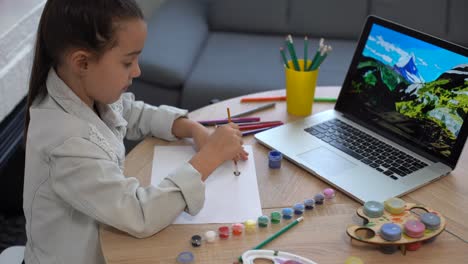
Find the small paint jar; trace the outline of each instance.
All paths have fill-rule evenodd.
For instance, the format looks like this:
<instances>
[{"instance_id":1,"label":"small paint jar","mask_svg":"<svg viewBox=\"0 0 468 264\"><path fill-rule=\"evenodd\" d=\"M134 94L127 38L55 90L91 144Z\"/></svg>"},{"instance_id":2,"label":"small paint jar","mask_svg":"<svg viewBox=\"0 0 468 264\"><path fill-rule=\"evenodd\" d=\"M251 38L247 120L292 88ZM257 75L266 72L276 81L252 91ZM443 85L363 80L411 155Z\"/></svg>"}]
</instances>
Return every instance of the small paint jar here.
<instances>
[{"instance_id":1,"label":"small paint jar","mask_svg":"<svg viewBox=\"0 0 468 264\"><path fill-rule=\"evenodd\" d=\"M263 215L259 217L257 221L258 225L258 226L262 228L267 227L270 220L268 216L264 215Z\"/></svg>"},{"instance_id":2,"label":"small paint jar","mask_svg":"<svg viewBox=\"0 0 468 264\"><path fill-rule=\"evenodd\" d=\"M421 221L417 220L409 220L405 222L404 227L405 234L410 237L415 238L419 238L424 236L425 226Z\"/></svg>"},{"instance_id":3,"label":"small paint jar","mask_svg":"<svg viewBox=\"0 0 468 264\"><path fill-rule=\"evenodd\" d=\"M392 254L396 252L397 250L398 252L398 246L396 245L381 245L380 247L380 251L385 254Z\"/></svg>"},{"instance_id":4,"label":"small paint jar","mask_svg":"<svg viewBox=\"0 0 468 264\"><path fill-rule=\"evenodd\" d=\"M420 221L424 224L427 229L432 230L436 230L440 227L441 221L440 217L437 215L433 213L425 213L420 216Z\"/></svg>"},{"instance_id":5,"label":"small paint jar","mask_svg":"<svg viewBox=\"0 0 468 264\"><path fill-rule=\"evenodd\" d=\"M222 226L218 228L218 232L220 239L225 239L229 238L230 232L229 227L227 226Z\"/></svg>"},{"instance_id":6,"label":"small paint jar","mask_svg":"<svg viewBox=\"0 0 468 264\"><path fill-rule=\"evenodd\" d=\"M282 213L283 219L288 220L292 218L294 211L292 208L284 208L283 210L282 208Z\"/></svg>"},{"instance_id":7,"label":"small paint jar","mask_svg":"<svg viewBox=\"0 0 468 264\"><path fill-rule=\"evenodd\" d=\"M270 214L271 222L273 224L279 224L281 220L281 213L277 211L275 211Z\"/></svg>"},{"instance_id":8,"label":"small paint jar","mask_svg":"<svg viewBox=\"0 0 468 264\"><path fill-rule=\"evenodd\" d=\"M248 233L252 233L256 231L256 222L257 221L249 219L251 220L246 220L244 223L245 232Z\"/></svg>"},{"instance_id":9,"label":"small paint jar","mask_svg":"<svg viewBox=\"0 0 468 264\"><path fill-rule=\"evenodd\" d=\"M402 233L401 228L399 225L392 223L386 223L382 225L380 231L381 238L387 241L396 241L401 239Z\"/></svg>"},{"instance_id":10,"label":"small paint jar","mask_svg":"<svg viewBox=\"0 0 468 264\"><path fill-rule=\"evenodd\" d=\"M405 209L405 203L402 199L398 198L389 198L391 199L387 199L384 203L384 209L393 215L397 215L403 213Z\"/></svg>"},{"instance_id":11,"label":"small paint jar","mask_svg":"<svg viewBox=\"0 0 468 264\"><path fill-rule=\"evenodd\" d=\"M268 155L269 161L269 168L276 169L280 168L281 167L282 153L276 150L271 150Z\"/></svg>"},{"instance_id":12,"label":"small paint jar","mask_svg":"<svg viewBox=\"0 0 468 264\"><path fill-rule=\"evenodd\" d=\"M345 264L364 264L364 263L360 258L353 256L351 256L347 258L346 257Z\"/></svg>"},{"instance_id":13,"label":"small paint jar","mask_svg":"<svg viewBox=\"0 0 468 264\"><path fill-rule=\"evenodd\" d=\"M420 242L413 242L415 243L406 244L406 250L411 251L415 251L419 249L422 245L422 243Z\"/></svg>"},{"instance_id":14,"label":"small paint jar","mask_svg":"<svg viewBox=\"0 0 468 264\"><path fill-rule=\"evenodd\" d=\"M315 204L321 205L322 204L323 204L325 196L321 193L319 193L314 196Z\"/></svg>"},{"instance_id":15,"label":"small paint jar","mask_svg":"<svg viewBox=\"0 0 468 264\"><path fill-rule=\"evenodd\" d=\"M327 188L323 190L323 194L325 197L325 199L331 199L335 197L335 190L331 188Z\"/></svg>"},{"instance_id":16,"label":"small paint jar","mask_svg":"<svg viewBox=\"0 0 468 264\"><path fill-rule=\"evenodd\" d=\"M187 252L182 252L178 255L176 259L177 263L184 263L182 264L192 263L194 261L194 257L193 253L186 251Z\"/></svg>"},{"instance_id":17,"label":"small paint jar","mask_svg":"<svg viewBox=\"0 0 468 264\"><path fill-rule=\"evenodd\" d=\"M313 199L306 199L304 202L305 209L308 210L312 210L314 208L315 204L315 200Z\"/></svg>"},{"instance_id":18,"label":"small paint jar","mask_svg":"<svg viewBox=\"0 0 468 264\"><path fill-rule=\"evenodd\" d=\"M296 203L293 207L294 211L294 214L297 215L302 215L304 213L305 209L305 208L304 204L300 203Z\"/></svg>"},{"instance_id":19,"label":"small paint jar","mask_svg":"<svg viewBox=\"0 0 468 264\"><path fill-rule=\"evenodd\" d=\"M236 236L237 236L241 235L244 229L244 225L241 223L234 223L236 224L232 224L231 228L232 230L232 234Z\"/></svg>"},{"instance_id":20,"label":"small paint jar","mask_svg":"<svg viewBox=\"0 0 468 264\"><path fill-rule=\"evenodd\" d=\"M207 231L204 235L205 239L208 243L212 243L215 242L216 238L216 232L211 230L209 231Z\"/></svg>"},{"instance_id":21,"label":"small paint jar","mask_svg":"<svg viewBox=\"0 0 468 264\"><path fill-rule=\"evenodd\" d=\"M363 210L364 214L370 218L377 218L382 216L384 212L384 206L381 202L373 201L368 201L364 203Z\"/></svg>"},{"instance_id":22,"label":"small paint jar","mask_svg":"<svg viewBox=\"0 0 468 264\"><path fill-rule=\"evenodd\" d=\"M194 235L193 237L192 235L191 242L191 243L193 247L197 247L201 246L202 242L202 237L199 235Z\"/></svg>"}]
</instances>

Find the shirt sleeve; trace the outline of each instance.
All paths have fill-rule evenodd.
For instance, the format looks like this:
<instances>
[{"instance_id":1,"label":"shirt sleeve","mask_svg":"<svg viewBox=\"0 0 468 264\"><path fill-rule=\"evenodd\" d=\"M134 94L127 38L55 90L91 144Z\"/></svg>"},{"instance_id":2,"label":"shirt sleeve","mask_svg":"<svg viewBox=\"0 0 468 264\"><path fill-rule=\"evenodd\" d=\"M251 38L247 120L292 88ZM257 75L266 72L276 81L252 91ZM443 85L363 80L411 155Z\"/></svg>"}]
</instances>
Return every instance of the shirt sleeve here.
<instances>
[{"instance_id":1,"label":"shirt sleeve","mask_svg":"<svg viewBox=\"0 0 468 264\"><path fill-rule=\"evenodd\" d=\"M83 138L70 138L63 144L52 150L50 156L50 170L52 188L61 198L77 210L93 218L102 223L109 225L140 238L150 236L171 224L178 215L184 210L193 215L198 213L203 206L205 197L205 185L201 180L201 176L188 162L176 169L157 186L141 187L138 180L133 177L125 177L115 162L111 161L107 153L93 143Z\"/></svg>"},{"instance_id":2,"label":"shirt sleeve","mask_svg":"<svg viewBox=\"0 0 468 264\"><path fill-rule=\"evenodd\" d=\"M159 107L148 105L141 101L135 101L133 93L126 93L122 95L123 109L123 117L127 120L128 124L126 138L132 140L138 140L146 136L151 135L166 140L170 141L178 139L172 134L172 126L174 121L178 118L187 116L188 112L187 110L177 108L172 106L162 105Z\"/></svg>"}]
</instances>

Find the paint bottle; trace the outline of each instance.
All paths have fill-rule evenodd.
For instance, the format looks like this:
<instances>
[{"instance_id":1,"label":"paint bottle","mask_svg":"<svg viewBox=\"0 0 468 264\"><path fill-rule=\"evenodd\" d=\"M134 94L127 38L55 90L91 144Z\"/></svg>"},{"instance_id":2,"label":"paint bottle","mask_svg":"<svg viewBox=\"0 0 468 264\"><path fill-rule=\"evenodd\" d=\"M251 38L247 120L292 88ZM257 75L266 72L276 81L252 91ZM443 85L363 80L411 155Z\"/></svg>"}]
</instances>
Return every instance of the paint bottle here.
<instances>
[{"instance_id":1,"label":"paint bottle","mask_svg":"<svg viewBox=\"0 0 468 264\"><path fill-rule=\"evenodd\" d=\"M305 207L303 203L297 203L293 206L294 210L294 214L297 215L302 215L304 213Z\"/></svg>"},{"instance_id":2,"label":"paint bottle","mask_svg":"<svg viewBox=\"0 0 468 264\"><path fill-rule=\"evenodd\" d=\"M325 197L325 199L331 199L335 197L335 190L331 188L327 188L323 190L323 194Z\"/></svg>"},{"instance_id":3,"label":"paint bottle","mask_svg":"<svg viewBox=\"0 0 468 264\"><path fill-rule=\"evenodd\" d=\"M370 218L377 218L382 216L384 212L384 206L381 202L373 201L368 201L366 202L365 203L363 209L364 214Z\"/></svg>"},{"instance_id":4,"label":"paint bottle","mask_svg":"<svg viewBox=\"0 0 468 264\"><path fill-rule=\"evenodd\" d=\"M256 222L257 221L249 219L251 220L248 220L244 222L245 232L248 233L252 233L256 231Z\"/></svg>"},{"instance_id":5,"label":"paint bottle","mask_svg":"<svg viewBox=\"0 0 468 264\"><path fill-rule=\"evenodd\" d=\"M434 213L425 213L420 216L421 223L422 222L426 227L426 229L431 230L436 230L440 228L441 220L439 216ZM439 236L435 236L423 242L426 243L431 243L436 240L436 238Z\"/></svg>"},{"instance_id":6,"label":"paint bottle","mask_svg":"<svg viewBox=\"0 0 468 264\"><path fill-rule=\"evenodd\" d=\"M409 251L415 251L419 249L422 245L422 243L420 242L413 242L415 243L406 244L406 249Z\"/></svg>"},{"instance_id":7,"label":"paint bottle","mask_svg":"<svg viewBox=\"0 0 468 264\"><path fill-rule=\"evenodd\" d=\"M258 226L262 228L267 227L270 220L268 216L264 215L263 215L259 217L257 221L258 222Z\"/></svg>"},{"instance_id":8,"label":"paint bottle","mask_svg":"<svg viewBox=\"0 0 468 264\"><path fill-rule=\"evenodd\" d=\"M380 247L380 251L385 254L392 254L396 252L397 250L398 252L398 246L396 245L381 245Z\"/></svg>"},{"instance_id":9,"label":"paint bottle","mask_svg":"<svg viewBox=\"0 0 468 264\"><path fill-rule=\"evenodd\" d=\"M439 229L441 222L441 220L439 216L433 213L429 213L429 212L421 215L420 218L421 222L424 224L427 229L431 230L435 230Z\"/></svg>"},{"instance_id":10,"label":"paint bottle","mask_svg":"<svg viewBox=\"0 0 468 264\"><path fill-rule=\"evenodd\" d=\"M380 233L382 239L389 241L396 241L400 239L401 239L402 233L401 228L399 225L392 223L386 223L381 226Z\"/></svg>"},{"instance_id":11,"label":"paint bottle","mask_svg":"<svg viewBox=\"0 0 468 264\"><path fill-rule=\"evenodd\" d=\"M282 208L282 213L283 219L288 220L292 218L294 211L292 208L284 208L283 210Z\"/></svg>"},{"instance_id":12,"label":"paint bottle","mask_svg":"<svg viewBox=\"0 0 468 264\"><path fill-rule=\"evenodd\" d=\"M364 264L364 262L360 258L353 256L351 256L347 258L346 257L345 264Z\"/></svg>"},{"instance_id":13,"label":"paint bottle","mask_svg":"<svg viewBox=\"0 0 468 264\"><path fill-rule=\"evenodd\" d=\"M271 150L268 155L269 161L269 168L276 169L280 168L281 167L282 153L276 150Z\"/></svg>"},{"instance_id":14,"label":"paint bottle","mask_svg":"<svg viewBox=\"0 0 468 264\"><path fill-rule=\"evenodd\" d=\"M323 204L325 196L321 193L319 193L314 196L315 204L319 205Z\"/></svg>"},{"instance_id":15,"label":"paint bottle","mask_svg":"<svg viewBox=\"0 0 468 264\"><path fill-rule=\"evenodd\" d=\"M270 214L271 222L273 224L279 224L281 220L281 213L277 211L275 211Z\"/></svg>"},{"instance_id":16,"label":"paint bottle","mask_svg":"<svg viewBox=\"0 0 468 264\"><path fill-rule=\"evenodd\" d=\"M211 230L207 231L204 235L205 239L208 243L212 243L215 242L216 238L216 232Z\"/></svg>"},{"instance_id":17,"label":"paint bottle","mask_svg":"<svg viewBox=\"0 0 468 264\"><path fill-rule=\"evenodd\" d=\"M405 209L405 203L402 199L393 197L395 198L393 198L387 199L384 203L384 207L386 211L387 211L393 215L397 215L403 213Z\"/></svg>"},{"instance_id":18,"label":"paint bottle","mask_svg":"<svg viewBox=\"0 0 468 264\"><path fill-rule=\"evenodd\" d=\"M308 210L312 210L314 208L315 204L315 200L313 199L306 199L304 202L305 209Z\"/></svg>"},{"instance_id":19,"label":"paint bottle","mask_svg":"<svg viewBox=\"0 0 468 264\"><path fill-rule=\"evenodd\" d=\"M176 259L177 263L185 264L190 263L192 263L194 261L194 257L193 253L186 251L187 252L182 252L178 255Z\"/></svg>"},{"instance_id":20,"label":"paint bottle","mask_svg":"<svg viewBox=\"0 0 468 264\"><path fill-rule=\"evenodd\" d=\"M415 238L419 238L424 236L425 226L421 221L417 220L409 220L405 222L404 227L405 234L410 237Z\"/></svg>"},{"instance_id":21,"label":"paint bottle","mask_svg":"<svg viewBox=\"0 0 468 264\"><path fill-rule=\"evenodd\" d=\"M221 226L220 228L219 226L218 232L220 239L225 239L229 238L230 232L229 227L227 226Z\"/></svg>"},{"instance_id":22,"label":"paint bottle","mask_svg":"<svg viewBox=\"0 0 468 264\"><path fill-rule=\"evenodd\" d=\"M237 236L241 235L244 229L244 225L241 223L234 223L236 224L232 224L231 228L232 230L232 234L236 236Z\"/></svg>"},{"instance_id":23,"label":"paint bottle","mask_svg":"<svg viewBox=\"0 0 468 264\"><path fill-rule=\"evenodd\" d=\"M197 247L201 246L202 241L202 237L199 235L194 235L193 237L192 235L191 242L191 243L193 247Z\"/></svg>"}]
</instances>

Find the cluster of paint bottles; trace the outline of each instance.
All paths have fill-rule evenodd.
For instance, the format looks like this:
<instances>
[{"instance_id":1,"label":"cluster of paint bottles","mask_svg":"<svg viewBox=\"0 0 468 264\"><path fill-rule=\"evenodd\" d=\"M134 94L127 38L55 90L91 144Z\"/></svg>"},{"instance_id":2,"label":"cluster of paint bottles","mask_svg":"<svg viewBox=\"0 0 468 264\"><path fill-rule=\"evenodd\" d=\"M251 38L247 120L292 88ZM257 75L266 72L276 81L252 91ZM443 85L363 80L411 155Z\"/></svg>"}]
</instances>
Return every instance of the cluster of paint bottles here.
<instances>
[{"instance_id":1,"label":"cluster of paint bottles","mask_svg":"<svg viewBox=\"0 0 468 264\"><path fill-rule=\"evenodd\" d=\"M433 213L428 212L420 215L418 219L411 219L406 221L402 226L394 223L386 223L382 225L379 231L381 238L386 241L394 242L400 240L403 234L411 238L419 238L423 237L426 230L438 230L441 224L441 220L439 216ZM382 203L374 201L369 201L364 204L363 211L365 215L371 218L376 218L380 217L384 214L384 210L393 215L401 215L405 210L405 203L402 199L396 198L391 198ZM398 250L398 245L383 245L381 247L382 253L391 254ZM406 244L406 250L414 251L420 248L423 243L419 241L412 243ZM432 242L437 237L433 237L432 239L424 241L427 242Z\"/></svg>"},{"instance_id":2,"label":"cluster of paint bottles","mask_svg":"<svg viewBox=\"0 0 468 264\"><path fill-rule=\"evenodd\" d=\"M193 235L191 241L192 246L196 247L201 246L203 240L209 243L215 242L218 237L222 240L228 239L231 236L239 236L244 233L251 233L256 232L257 228L263 228L268 227L269 224L280 224L282 219L289 220L296 216L300 216L307 210L312 210L317 205L323 204L325 199L332 199L335 195L335 190L328 188L321 193L317 194L311 199L307 199L302 203L297 203L291 208L284 208L281 212L277 211L271 212L270 216L264 215L260 216L257 220L248 220L243 223L235 223L230 226L224 225L219 227L217 231L210 230L204 233L203 239L200 235Z\"/></svg>"}]
</instances>

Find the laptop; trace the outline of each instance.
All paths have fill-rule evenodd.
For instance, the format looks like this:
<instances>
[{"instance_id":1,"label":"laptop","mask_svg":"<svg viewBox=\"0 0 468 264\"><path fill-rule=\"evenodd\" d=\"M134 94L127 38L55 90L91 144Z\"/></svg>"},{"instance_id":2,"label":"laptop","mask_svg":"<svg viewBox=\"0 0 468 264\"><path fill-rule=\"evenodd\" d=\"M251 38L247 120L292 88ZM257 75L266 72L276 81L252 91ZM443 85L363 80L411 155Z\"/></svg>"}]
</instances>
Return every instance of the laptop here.
<instances>
[{"instance_id":1,"label":"laptop","mask_svg":"<svg viewBox=\"0 0 468 264\"><path fill-rule=\"evenodd\" d=\"M362 203L372 200L382 202L389 198L403 195L449 174L456 166L468 134L468 49L374 16L369 16L365 25L334 109L314 115L256 134L255 138L267 147L281 151L286 158Z\"/></svg>"}]
</instances>

